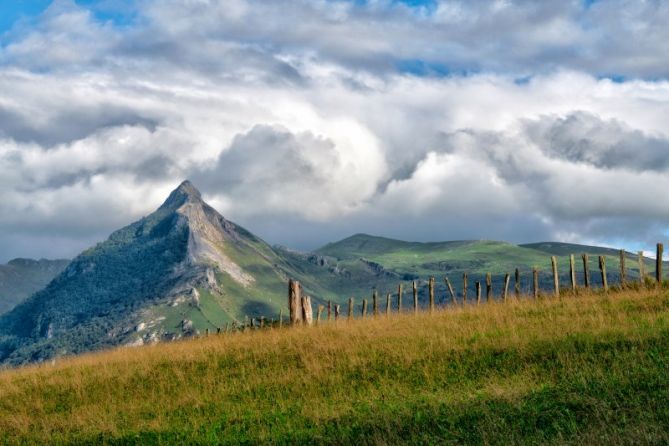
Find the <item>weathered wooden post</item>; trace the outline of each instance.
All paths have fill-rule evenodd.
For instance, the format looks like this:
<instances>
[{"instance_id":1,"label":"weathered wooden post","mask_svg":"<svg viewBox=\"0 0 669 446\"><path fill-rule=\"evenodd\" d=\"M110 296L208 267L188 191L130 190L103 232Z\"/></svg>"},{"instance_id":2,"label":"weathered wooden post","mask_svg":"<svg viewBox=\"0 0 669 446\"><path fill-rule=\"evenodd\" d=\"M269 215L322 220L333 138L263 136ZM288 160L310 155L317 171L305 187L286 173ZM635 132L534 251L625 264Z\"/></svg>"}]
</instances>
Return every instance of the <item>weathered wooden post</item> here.
<instances>
[{"instance_id":1,"label":"weathered wooden post","mask_svg":"<svg viewBox=\"0 0 669 446\"><path fill-rule=\"evenodd\" d=\"M262 316L260 318L260 328L264 328L265 324L265 318L266 317Z\"/></svg>"},{"instance_id":2,"label":"weathered wooden post","mask_svg":"<svg viewBox=\"0 0 669 446\"><path fill-rule=\"evenodd\" d=\"M626 272L625 257L626 253L625 250L620 250L620 261L619 259L620 267L620 285L623 289L626 285Z\"/></svg>"},{"instance_id":3,"label":"weathered wooden post","mask_svg":"<svg viewBox=\"0 0 669 446\"><path fill-rule=\"evenodd\" d=\"M435 281L434 277L430 277L429 282L428 280L429 301L429 309L431 313L434 312L435 307L434 288L434 281Z\"/></svg>"},{"instance_id":4,"label":"weathered wooden post","mask_svg":"<svg viewBox=\"0 0 669 446\"><path fill-rule=\"evenodd\" d=\"M603 256L599 256L599 267L601 275L602 283L603 288L605 292L608 292L608 286L606 270L605 257Z\"/></svg>"},{"instance_id":5,"label":"weathered wooden post","mask_svg":"<svg viewBox=\"0 0 669 446\"><path fill-rule=\"evenodd\" d=\"M477 305L479 305L481 301L481 285L480 281L476 281L475 283L476 295L477 301Z\"/></svg>"},{"instance_id":6,"label":"weathered wooden post","mask_svg":"<svg viewBox=\"0 0 669 446\"><path fill-rule=\"evenodd\" d=\"M575 264L575 259L573 254L571 255L570 256L570 277L572 292L576 293L577 285L576 279Z\"/></svg>"},{"instance_id":7,"label":"weathered wooden post","mask_svg":"<svg viewBox=\"0 0 669 446\"><path fill-rule=\"evenodd\" d=\"M551 259L552 271L553 277L554 291L554 295L555 297L559 297L560 293L559 292L559 278L558 273L557 260L556 256L552 256Z\"/></svg>"},{"instance_id":8,"label":"weathered wooden post","mask_svg":"<svg viewBox=\"0 0 669 446\"><path fill-rule=\"evenodd\" d=\"M643 251L638 251L639 276L640 284L643 285L645 284L645 262L644 255Z\"/></svg>"},{"instance_id":9,"label":"weathered wooden post","mask_svg":"<svg viewBox=\"0 0 669 446\"><path fill-rule=\"evenodd\" d=\"M373 295L373 316L376 317L378 316L378 291L375 289L374 288Z\"/></svg>"},{"instance_id":10,"label":"weathered wooden post","mask_svg":"<svg viewBox=\"0 0 669 446\"><path fill-rule=\"evenodd\" d=\"M412 282L413 294L413 301L414 313L417 313L418 311L418 299L417 286L416 281L414 281Z\"/></svg>"},{"instance_id":11,"label":"weathered wooden post","mask_svg":"<svg viewBox=\"0 0 669 446\"><path fill-rule=\"evenodd\" d=\"M325 308L324 306L319 304L318 306L317 315L317 324L319 324L321 320L321 315Z\"/></svg>"},{"instance_id":12,"label":"weathered wooden post","mask_svg":"<svg viewBox=\"0 0 669 446\"><path fill-rule=\"evenodd\" d=\"M330 321L332 320L332 301L330 300L328 300L327 307L327 320Z\"/></svg>"},{"instance_id":13,"label":"weathered wooden post","mask_svg":"<svg viewBox=\"0 0 669 446\"><path fill-rule=\"evenodd\" d=\"M354 298L350 297L348 301L348 318L347 318L349 321L352 320L353 316Z\"/></svg>"},{"instance_id":14,"label":"weathered wooden post","mask_svg":"<svg viewBox=\"0 0 669 446\"><path fill-rule=\"evenodd\" d=\"M205 337L209 337L209 328L206 328L205 331Z\"/></svg>"},{"instance_id":15,"label":"weathered wooden post","mask_svg":"<svg viewBox=\"0 0 669 446\"><path fill-rule=\"evenodd\" d=\"M534 299L538 299L539 295L539 286L538 271L537 267L533 267L533 295Z\"/></svg>"},{"instance_id":16,"label":"weathered wooden post","mask_svg":"<svg viewBox=\"0 0 669 446\"><path fill-rule=\"evenodd\" d=\"M590 277L589 266L589 262L588 253L583 253L582 256L584 275L584 285L586 289L590 289Z\"/></svg>"},{"instance_id":17,"label":"weathered wooden post","mask_svg":"<svg viewBox=\"0 0 669 446\"><path fill-rule=\"evenodd\" d=\"M398 313L401 313L402 309L402 296L403 294L402 285L401 282L398 286L397 308Z\"/></svg>"},{"instance_id":18,"label":"weathered wooden post","mask_svg":"<svg viewBox=\"0 0 669 446\"><path fill-rule=\"evenodd\" d=\"M391 294L389 293L387 293L386 306L386 316L389 316L391 309Z\"/></svg>"},{"instance_id":19,"label":"weathered wooden post","mask_svg":"<svg viewBox=\"0 0 669 446\"><path fill-rule=\"evenodd\" d=\"M466 303L467 299L468 277L468 276L466 272L464 273L463 274L463 307Z\"/></svg>"},{"instance_id":20,"label":"weathered wooden post","mask_svg":"<svg viewBox=\"0 0 669 446\"><path fill-rule=\"evenodd\" d=\"M518 268L516 268L515 271L515 281L514 286L515 296L518 300L520 297L521 291L520 276L520 272Z\"/></svg>"},{"instance_id":21,"label":"weathered wooden post","mask_svg":"<svg viewBox=\"0 0 669 446\"><path fill-rule=\"evenodd\" d=\"M366 317L367 309L367 299L363 299L362 303L361 314L362 319L364 319Z\"/></svg>"},{"instance_id":22,"label":"weathered wooden post","mask_svg":"<svg viewBox=\"0 0 669 446\"><path fill-rule=\"evenodd\" d=\"M445 276L445 283L448 289L453 305L457 305L457 301L454 290L450 281L447 276L446 278Z\"/></svg>"},{"instance_id":23,"label":"weathered wooden post","mask_svg":"<svg viewBox=\"0 0 669 446\"><path fill-rule=\"evenodd\" d=\"M492 277L491 273L487 273L486 276L486 302L489 302L492 297Z\"/></svg>"},{"instance_id":24,"label":"weathered wooden post","mask_svg":"<svg viewBox=\"0 0 669 446\"><path fill-rule=\"evenodd\" d=\"M220 335L222 330L221 331L221 327L217 327L217 335Z\"/></svg>"},{"instance_id":25,"label":"weathered wooden post","mask_svg":"<svg viewBox=\"0 0 669 446\"><path fill-rule=\"evenodd\" d=\"M507 301L509 284L510 284L510 274L506 273L505 276L504 280L503 295L503 301L505 302Z\"/></svg>"},{"instance_id":26,"label":"weathered wooden post","mask_svg":"<svg viewBox=\"0 0 669 446\"><path fill-rule=\"evenodd\" d=\"M308 326L312 325L313 321L313 310L310 296L303 296L302 299L302 316L304 324Z\"/></svg>"},{"instance_id":27,"label":"weathered wooden post","mask_svg":"<svg viewBox=\"0 0 669 446\"><path fill-rule=\"evenodd\" d=\"M302 320L301 290L300 283L291 279L289 282L289 308L290 324L299 324Z\"/></svg>"},{"instance_id":28,"label":"weathered wooden post","mask_svg":"<svg viewBox=\"0 0 669 446\"><path fill-rule=\"evenodd\" d=\"M334 308L334 318L335 322L339 320L340 314L340 305L338 304L336 304Z\"/></svg>"},{"instance_id":29,"label":"weathered wooden post","mask_svg":"<svg viewBox=\"0 0 669 446\"><path fill-rule=\"evenodd\" d=\"M662 286L663 275L662 270L663 262L662 264L663 258L663 243L657 243L656 250L656 281L658 285Z\"/></svg>"}]
</instances>

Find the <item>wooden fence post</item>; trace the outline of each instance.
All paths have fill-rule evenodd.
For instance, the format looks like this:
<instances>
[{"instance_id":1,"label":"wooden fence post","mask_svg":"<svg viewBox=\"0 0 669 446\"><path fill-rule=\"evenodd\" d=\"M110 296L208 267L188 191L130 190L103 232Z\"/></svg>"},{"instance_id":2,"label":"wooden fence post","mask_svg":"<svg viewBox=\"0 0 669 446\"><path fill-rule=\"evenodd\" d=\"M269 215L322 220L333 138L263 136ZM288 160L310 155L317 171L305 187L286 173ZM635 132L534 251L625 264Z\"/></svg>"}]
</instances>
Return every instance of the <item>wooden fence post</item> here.
<instances>
[{"instance_id":1,"label":"wooden fence post","mask_svg":"<svg viewBox=\"0 0 669 446\"><path fill-rule=\"evenodd\" d=\"M264 328L265 324L265 318L266 317L262 316L260 318L260 328Z\"/></svg>"},{"instance_id":2,"label":"wooden fence post","mask_svg":"<svg viewBox=\"0 0 669 446\"><path fill-rule=\"evenodd\" d=\"M515 271L515 282L514 286L515 296L518 300L520 297L521 291L520 276L520 272L518 268L516 268Z\"/></svg>"},{"instance_id":3,"label":"wooden fence post","mask_svg":"<svg viewBox=\"0 0 669 446\"><path fill-rule=\"evenodd\" d=\"M336 304L334 308L334 318L335 322L339 320L340 314L340 305L338 304Z\"/></svg>"},{"instance_id":4,"label":"wooden fence post","mask_svg":"<svg viewBox=\"0 0 669 446\"><path fill-rule=\"evenodd\" d=\"M434 290L434 284L435 280L434 277L430 277L429 282L428 280L429 301L429 309L431 313L434 312L435 307Z\"/></svg>"},{"instance_id":5,"label":"wooden fence post","mask_svg":"<svg viewBox=\"0 0 669 446\"><path fill-rule=\"evenodd\" d=\"M349 321L352 320L353 316L354 298L350 297L348 301L348 318L347 318Z\"/></svg>"},{"instance_id":6,"label":"wooden fence post","mask_svg":"<svg viewBox=\"0 0 669 446\"><path fill-rule=\"evenodd\" d=\"M391 308L391 294L389 293L387 294L386 307L386 316L389 316Z\"/></svg>"},{"instance_id":7,"label":"wooden fence post","mask_svg":"<svg viewBox=\"0 0 669 446\"><path fill-rule=\"evenodd\" d=\"M416 281L414 281L412 282L413 294L413 301L414 313L417 313L418 311L418 299L417 286Z\"/></svg>"},{"instance_id":8,"label":"wooden fence post","mask_svg":"<svg viewBox=\"0 0 669 446\"><path fill-rule=\"evenodd\" d=\"M445 276L445 283L448 289L453 305L457 305L457 301L454 290L450 281L447 276L446 278Z\"/></svg>"},{"instance_id":9,"label":"wooden fence post","mask_svg":"<svg viewBox=\"0 0 669 446\"><path fill-rule=\"evenodd\" d=\"M476 295L477 301L477 305L479 305L481 300L481 285L480 281L476 281L475 283Z\"/></svg>"},{"instance_id":10,"label":"wooden fence post","mask_svg":"<svg viewBox=\"0 0 669 446\"><path fill-rule=\"evenodd\" d=\"M576 294L577 284L576 280L575 263L575 259L573 254L571 254L570 257L570 277L572 292Z\"/></svg>"},{"instance_id":11,"label":"wooden fence post","mask_svg":"<svg viewBox=\"0 0 669 446\"><path fill-rule=\"evenodd\" d=\"M657 243L656 250L656 281L661 287L663 278L662 268L663 264L662 265L663 253L663 243Z\"/></svg>"},{"instance_id":12,"label":"wooden fence post","mask_svg":"<svg viewBox=\"0 0 669 446\"><path fill-rule=\"evenodd\" d=\"M319 324L321 320L321 315L325 308L323 305L318 305L317 318L317 324Z\"/></svg>"},{"instance_id":13,"label":"wooden fence post","mask_svg":"<svg viewBox=\"0 0 669 446\"><path fill-rule=\"evenodd\" d=\"M467 300L468 277L468 276L466 272L464 273L463 274L463 305L465 305Z\"/></svg>"},{"instance_id":14,"label":"wooden fence post","mask_svg":"<svg viewBox=\"0 0 669 446\"><path fill-rule=\"evenodd\" d=\"M605 257L603 256L599 256L599 267L601 275L602 283L603 288L605 292L608 292L608 284L606 270Z\"/></svg>"},{"instance_id":15,"label":"wooden fence post","mask_svg":"<svg viewBox=\"0 0 669 446\"><path fill-rule=\"evenodd\" d=\"M539 287L538 270L535 266L533 269L533 294L535 300L539 297Z\"/></svg>"},{"instance_id":16,"label":"wooden fence post","mask_svg":"<svg viewBox=\"0 0 669 446\"><path fill-rule=\"evenodd\" d=\"M403 294L402 285L401 282L398 286L397 308L398 313L401 313L402 309L402 296Z\"/></svg>"},{"instance_id":17,"label":"wooden fence post","mask_svg":"<svg viewBox=\"0 0 669 446\"><path fill-rule=\"evenodd\" d=\"M510 284L510 276L507 272L505 275L504 282L503 294L502 297L504 302L508 301L507 300L509 284Z\"/></svg>"},{"instance_id":18,"label":"wooden fence post","mask_svg":"<svg viewBox=\"0 0 669 446\"><path fill-rule=\"evenodd\" d=\"M554 296L558 298L560 294L559 289L559 280L557 262L557 257L552 255L551 260L551 261L553 277L554 291Z\"/></svg>"},{"instance_id":19,"label":"wooden fence post","mask_svg":"<svg viewBox=\"0 0 669 446\"><path fill-rule=\"evenodd\" d=\"M590 289L590 279L589 264L588 253L583 253L582 256L584 275L584 285L586 289Z\"/></svg>"},{"instance_id":20,"label":"wooden fence post","mask_svg":"<svg viewBox=\"0 0 669 446\"><path fill-rule=\"evenodd\" d=\"M300 283L291 279L289 282L289 308L290 324L299 324L302 320L301 288Z\"/></svg>"},{"instance_id":21,"label":"wooden fence post","mask_svg":"<svg viewBox=\"0 0 669 446\"><path fill-rule=\"evenodd\" d=\"M332 320L332 301L330 300L328 300L327 307L327 320L330 321Z\"/></svg>"},{"instance_id":22,"label":"wooden fence post","mask_svg":"<svg viewBox=\"0 0 669 446\"><path fill-rule=\"evenodd\" d=\"M491 273L487 273L486 276L486 302L489 302L492 297L492 278Z\"/></svg>"},{"instance_id":23,"label":"wooden fence post","mask_svg":"<svg viewBox=\"0 0 669 446\"><path fill-rule=\"evenodd\" d=\"M620 265L620 285L623 289L626 285L626 272L625 257L626 253L625 250L620 250L620 261L619 259Z\"/></svg>"},{"instance_id":24,"label":"wooden fence post","mask_svg":"<svg viewBox=\"0 0 669 446\"><path fill-rule=\"evenodd\" d=\"M364 319L366 317L367 309L367 299L363 299L362 304L361 313L361 317Z\"/></svg>"},{"instance_id":25,"label":"wooden fence post","mask_svg":"<svg viewBox=\"0 0 669 446\"><path fill-rule=\"evenodd\" d=\"M645 262L644 255L643 251L638 251L639 274L640 285L644 285L645 283Z\"/></svg>"},{"instance_id":26,"label":"wooden fence post","mask_svg":"<svg viewBox=\"0 0 669 446\"><path fill-rule=\"evenodd\" d=\"M303 296L302 299L302 315L304 324L308 326L312 325L313 321L313 310L310 296Z\"/></svg>"},{"instance_id":27,"label":"wooden fence post","mask_svg":"<svg viewBox=\"0 0 669 446\"><path fill-rule=\"evenodd\" d=\"M378 291L375 289L373 292L373 316L376 317L378 316Z\"/></svg>"}]
</instances>

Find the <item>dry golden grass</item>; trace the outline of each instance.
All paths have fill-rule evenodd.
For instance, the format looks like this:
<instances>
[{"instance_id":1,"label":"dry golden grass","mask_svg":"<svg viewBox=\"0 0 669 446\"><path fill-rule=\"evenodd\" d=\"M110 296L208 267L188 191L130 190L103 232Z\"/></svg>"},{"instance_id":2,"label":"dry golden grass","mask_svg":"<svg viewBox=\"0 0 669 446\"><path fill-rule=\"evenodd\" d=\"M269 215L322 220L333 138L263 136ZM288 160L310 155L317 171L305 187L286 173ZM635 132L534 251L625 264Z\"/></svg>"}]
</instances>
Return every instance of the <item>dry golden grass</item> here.
<instances>
[{"instance_id":1,"label":"dry golden grass","mask_svg":"<svg viewBox=\"0 0 669 446\"><path fill-rule=\"evenodd\" d=\"M368 444L431 443L578 443L586 438L591 443L627 444L669 441L668 373L667 369L669 298L666 292L628 290L606 296L598 293L555 299L508 301L418 314L408 313L348 322L324 323L318 327L274 329L210 337L138 348L123 348L0 373L0 441L4 443L161 443L315 443L344 444L354 440Z\"/></svg>"}]
</instances>

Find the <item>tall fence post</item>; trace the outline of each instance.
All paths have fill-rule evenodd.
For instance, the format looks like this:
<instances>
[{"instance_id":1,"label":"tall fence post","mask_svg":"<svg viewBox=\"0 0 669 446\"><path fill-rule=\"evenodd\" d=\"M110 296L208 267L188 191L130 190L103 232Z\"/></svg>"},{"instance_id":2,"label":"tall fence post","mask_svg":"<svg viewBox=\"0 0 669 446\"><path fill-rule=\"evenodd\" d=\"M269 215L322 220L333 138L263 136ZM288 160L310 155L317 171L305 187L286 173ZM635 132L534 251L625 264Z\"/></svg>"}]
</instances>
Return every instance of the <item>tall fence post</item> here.
<instances>
[{"instance_id":1,"label":"tall fence post","mask_svg":"<svg viewBox=\"0 0 669 446\"><path fill-rule=\"evenodd\" d=\"M367 299L363 299L362 303L361 316L364 319L366 317L367 309Z\"/></svg>"},{"instance_id":2,"label":"tall fence post","mask_svg":"<svg viewBox=\"0 0 669 446\"><path fill-rule=\"evenodd\" d=\"M638 258L639 276L640 284L643 285L645 284L645 262L644 255L643 251L638 251Z\"/></svg>"},{"instance_id":3,"label":"tall fence post","mask_svg":"<svg viewBox=\"0 0 669 446\"><path fill-rule=\"evenodd\" d=\"M348 311L347 318L350 322L351 321L353 317L354 299L352 296L348 301Z\"/></svg>"},{"instance_id":4,"label":"tall fence post","mask_svg":"<svg viewBox=\"0 0 669 446\"><path fill-rule=\"evenodd\" d=\"M507 300L509 284L510 284L510 276L507 272L505 275L504 282L503 294L502 297L504 302L508 301Z\"/></svg>"},{"instance_id":5,"label":"tall fence post","mask_svg":"<svg viewBox=\"0 0 669 446\"><path fill-rule=\"evenodd\" d=\"M316 320L317 324L320 324L321 320L321 315L325 308L324 306L319 304L318 306L317 313L317 318Z\"/></svg>"},{"instance_id":6,"label":"tall fence post","mask_svg":"<svg viewBox=\"0 0 669 446\"><path fill-rule=\"evenodd\" d=\"M375 289L373 292L373 316L376 317L378 316L378 291Z\"/></svg>"},{"instance_id":7,"label":"tall fence post","mask_svg":"<svg viewBox=\"0 0 669 446\"><path fill-rule=\"evenodd\" d=\"M521 291L520 276L520 272L518 268L516 268L515 271L515 281L514 286L515 296L518 300L520 297Z\"/></svg>"},{"instance_id":8,"label":"tall fence post","mask_svg":"<svg viewBox=\"0 0 669 446\"><path fill-rule=\"evenodd\" d=\"M327 307L327 320L330 321L331 321L332 317L332 301L330 300L328 300Z\"/></svg>"},{"instance_id":9,"label":"tall fence post","mask_svg":"<svg viewBox=\"0 0 669 446\"><path fill-rule=\"evenodd\" d=\"M467 301L467 296L468 280L468 276L466 272L464 273L463 274L463 305L465 305Z\"/></svg>"},{"instance_id":10,"label":"tall fence post","mask_svg":"<svg viewBox=\"0 0 669 446\"><path fill-rule=\"evenodd\" d=\"M583 253L582 256L584 275L584 285L586 289L590 289L590 277L589 266L589 262L588 253Z\"/></svg>"},{"instance_id":11,"label":"tall fence post","mask_svg":"<svg viewBox=\"0 0 669 446\"><path fill-rule=\"evenodd\" d=\"M389 293L387 293L386 306L386 316L389 316L391 309L391 294Z\"/></svg>"},{"instance_id":12,"label":"tall fence post","mask_svg":"<svg viewBox=\"0 0 669 446\"><path fill-rule=\"evenodd\" d=\"M290 321L291 325L300 323L302 319L301 288L300 283L291 279L289 282L288 298L289 308L289 313Z\"/></svg>"},{"instance_id":13,"label":"tall fence post","mask_svg":"<svg viewBox=\"0 0 669 446\"><path fill-rule=\"evenodd\" d=\"M606 269L605 257L603 256L599 256L599 267L601 275L602 283L603 288L605 292L608 292L608 285Z\"/></svg>"},{"instance_id":14,"label":"tall fence post","mask_svg":"<svg viewBox=\"0 0 669 446\"><path fill-rule=\"evenodd\" d=\"M430 312L434 312L435 307L434 288L434 281L435 281L434 277L430 277L429 282L428 280L429 301L429 308Z\"/></svg>"},{"instance_id":15,"label":"tall fence post","mask_svg":"<svg viewBox=\"0 0 669 446\"><path fill-rule=\"evenodd\" d=\"M402 297L403 293L402 286L401 282L398 286L398 292L397 303L398 313L401 313L402 309Z\"/></svg>"},{"instance_id":16,"label":"tall fence post","mask_svg":"<svg viewBox=\"0 0 669 446\"><path fill-rule=\"evenodd\" d=\"M418 312L418 300L417 285L415 279L412 283L413 299L414 314Z\"/></svg>"},{"instance_id":17,"label":"tall fence post","mask_svg":"<svg viewBox=\"0 0 669 446\"><path fill-rule=\"evenodd\" d=\"M534 299L537 299L539 295L539 285L538 274L538 270L535 266L533 269L533 295Z\"/></svg>"},{"instance_id":18,"label":"tall fence post","mask_svg":"<svg viewBox=\"0 0 669 446\"><path fill-rule=\"evenodd\" d=\"M620 270L620 285L623 289L626 285L626 271L625 258L626 254L625 250L620 250L620 258L619 262Z\"/></svg>"},{"instance_id":19,"label":"tall fence post","mask_svg":"<svg viewBox=\"0 0 669 446\"><path fill-rule=\"evenodd\" d=\"M486 302L490 301L492 297L492 277L491 273L487 273L486 276Z\"/></svg>"},{"instance_id":20,"label":"tall fence post","mask_svg":"<svg viewBox=\"0 0 669 446\"><path fill-rule=\"evenodd\" d=\"M656 250L656 281L661 287L663 278L662 268L663 266L662 260L663 256L663 243L657 243Z\"/></svg>"},{"instance_id":21,"label":"tall fence post","mask_svg":"<svg viewBox=\"0 0 669 446\"><path fill-rule=\"evenodd\" d=\"M304 323L308 326L312 325L313 321L313 310L311 302L311 296L303 296L302 299L302 316Z\"/></svg>"},{"instance_id":22,"label":"tall fence post","mask_svg":"<svg viewBox=\"0 0 669 446\"><path fill-rule=\"evenodd\" d=\"M554 294L555 297L559 297L560 294L559 289L559 278L558 274L557 257L552 255L551 260L552 272L553 276Z\"/></svg>"},{"instance_id":23,"label":"tall fence post","mask_svg":"<svg viewBox=\"0 0 669 446\"><path fill-rule=\"evenodd\" d=\"M575 259L573 254L571 254L569 259L570 263L570 279L572 291L574 293L576 293L577 285L576 277L575 264Z\"/></svg>"},{"instance_id":24,"label":"tall fence post","mask_svg":"<svg viewBox=\"0 0 669 446\"><path fill-rule=\"evenodd\" d=\"M340 314L340 305L338 304L336 304L334 308L334 318L335 322L339 320Z\"/></svg>"},{"instance_id":25,"label":"tall fence post","mask_svg":"<svg viewBox=\"0 0 669 446\"><path fill-rule=\"evenodd\" d=\"M477 305L479 305L481 301L481 283L480 281L476 281L475 284L476 291Z\"/></svg>"},{"instance_id":26,"label":"tall fence post","mask_svg":"<svg viewBox=\"0 0 669 446\"><path fill-rule=\"evenodd\" d=\"M444 280L450 295L453 305L457 305L457 301L454 290L450 281L447 276L446 278L445 276Z\"/></svg>"}]
</instances>

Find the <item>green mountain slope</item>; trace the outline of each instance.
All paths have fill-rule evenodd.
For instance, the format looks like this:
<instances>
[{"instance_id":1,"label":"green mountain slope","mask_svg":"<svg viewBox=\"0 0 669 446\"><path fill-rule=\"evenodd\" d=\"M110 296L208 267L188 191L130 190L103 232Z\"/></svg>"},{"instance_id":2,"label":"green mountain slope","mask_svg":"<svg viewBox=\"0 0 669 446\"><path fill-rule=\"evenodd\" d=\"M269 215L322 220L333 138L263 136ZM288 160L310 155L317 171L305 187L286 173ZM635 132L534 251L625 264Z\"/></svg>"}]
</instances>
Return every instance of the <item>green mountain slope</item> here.
<instances>
[{"instance_id":1,"label":"green mountain slope","mask_svg":"<svg viewBox=\"0 0 669 446\"><path fill-rule=\"evenodd\" d=\"M36 260L19 258L12 260L5 265L0 265L0 314L7 312L19 303L43 288L55 277L63 271L68 264L70 260L48 260L44 259Z\"/></svg>"}]
</instances>

